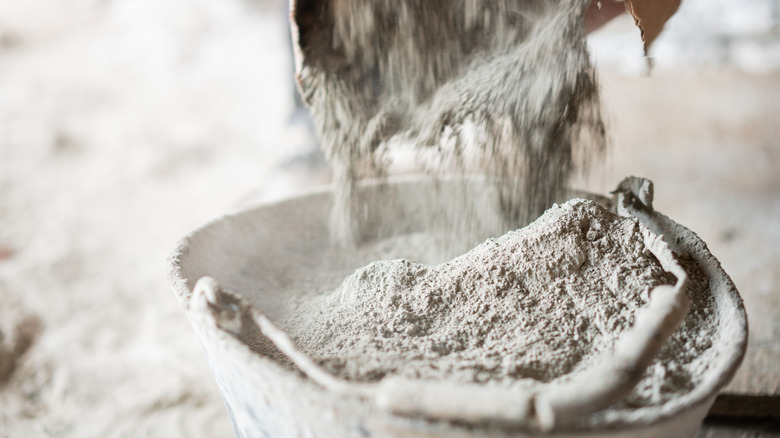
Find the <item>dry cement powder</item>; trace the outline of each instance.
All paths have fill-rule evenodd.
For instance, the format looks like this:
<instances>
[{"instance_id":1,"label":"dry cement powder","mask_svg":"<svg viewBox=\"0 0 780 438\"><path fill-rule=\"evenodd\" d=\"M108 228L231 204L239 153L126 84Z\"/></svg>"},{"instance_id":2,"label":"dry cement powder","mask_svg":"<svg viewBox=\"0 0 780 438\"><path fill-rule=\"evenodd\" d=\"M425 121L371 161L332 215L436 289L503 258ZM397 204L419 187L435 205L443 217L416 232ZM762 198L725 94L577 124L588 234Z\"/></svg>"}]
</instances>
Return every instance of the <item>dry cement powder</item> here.
<instances>
[{"instance_id":1,"label":"dry cement powder","mask_svg":"<svg viewBox=\"0 0 780 438\"><path fill-rule=\"evenodd\" d=\"M632 325L637 310L647 302L650 291L660 284L673 284L675 280L645 247L640 229L644 226L630 218L619 217L590 201L578 199L553 208L527 227L487 241L464 255L434 267L403 259L375 262L354 272L338 289L307 302L286 326L296 344L329 372L351 381L376 381L390 374L420 379L450 379L463 382L489 382L493 384L537 384L583 370L596 361L606 361L617 338ZM701 363L696 358L707 348L712 324L704 324L709 307L697 298L684 326L672 337L625 404L636 405L659 403L692 388ZM706 292L706 285L694 271L689 296Z\"/></svg>"},{"instance_id":2,"label":"dry cement powder","mask_svg":"<svg viewBox=\"0 0 780 438\"><path fill-rule=\"evenodd\" d=\"M323 148L334 170L336 187L333 234L340 243L356 243L363 207L352 194L357 179L367 176L384 176L406 151L417 169L436 174L472 172L491 176L500 195L498 212L512 230L540 215L567 184L571 173L604 148L604 129L599 109L597 81L587 53L583 17L590 0L375 0L341 0L327 3L298 1L294 13L301 57L300 82L305 100L311 107ZM579 200L552 208L530 226L489 241L445 264L428 266L408 260L379 261L358 270L339 289L303 304L295 320L284 324L298 346L334 375L354 381L376 381L388 375L497 384L539 384L586 368L596 360L606 360L616 339L628 328L653 287L674 282L645 247L636 221L616 216L590 202ZM704 362L699 358L713 329L706 299L697 299L682 328L665 345L632 394L622 402L625 406L656 404L692 388ZM706 282L692 270L689 295L706 294ZM465 195L450 198L454 206L470 204Z\"/></svg>"}]
</instances>

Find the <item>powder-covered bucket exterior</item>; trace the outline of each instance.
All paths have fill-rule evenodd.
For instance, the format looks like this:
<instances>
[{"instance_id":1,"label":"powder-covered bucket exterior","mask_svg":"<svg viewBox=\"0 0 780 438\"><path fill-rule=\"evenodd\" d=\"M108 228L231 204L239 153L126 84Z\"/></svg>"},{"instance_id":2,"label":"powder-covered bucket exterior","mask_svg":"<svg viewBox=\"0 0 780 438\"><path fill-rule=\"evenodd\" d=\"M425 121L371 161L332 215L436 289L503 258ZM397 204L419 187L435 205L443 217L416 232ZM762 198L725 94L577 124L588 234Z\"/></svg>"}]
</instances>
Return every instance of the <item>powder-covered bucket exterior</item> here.
<instances>
[{"instance_id":1,"label":"powder-covered bucket exterior","mask_svg":"<svg viewBox=\"0 0 780 438\"><path fill-rule=\"evenodd\" d=\"M533 436L531 432L500 424L470 425L392 415L363 398L327 390L303 373L263 335L253 316L260 314L274 322L294 310L294 301L304 299L306 294L321 292L337 286L348 275L369 262L354 251L333 249L327 240L331 193L322 191L270 205L260 206L217 220L186 237L171 258L170 279L189 316L239 437L355 436L440 437ZM737 289L698 236L652 209L652 195L640 179L625 184L618 200L618 213L634 216L664 239L679 257L693 260L707 277L718 320L701 383L685 395L658 406L610 412L556 424L550 436L693 436L719 391L733 375L744 354L747 336L747 321ZM458 206L459 214L468 209L475 219L490 197L489 185L477 179L442 181L409 180L380 185L365 185L359 191L369 205L371 230L362 230L366 241L419 230L432 212L446 222L448 191L467 190L482 194L471 207ZM195 284L205 276L215 279L214 288ZM494 233L495 224L483 223L482 234ZM452 248L450 252L456 254L463 248ZM474 235L476 241L485 236Z\"/></svg>"}]
</instances>

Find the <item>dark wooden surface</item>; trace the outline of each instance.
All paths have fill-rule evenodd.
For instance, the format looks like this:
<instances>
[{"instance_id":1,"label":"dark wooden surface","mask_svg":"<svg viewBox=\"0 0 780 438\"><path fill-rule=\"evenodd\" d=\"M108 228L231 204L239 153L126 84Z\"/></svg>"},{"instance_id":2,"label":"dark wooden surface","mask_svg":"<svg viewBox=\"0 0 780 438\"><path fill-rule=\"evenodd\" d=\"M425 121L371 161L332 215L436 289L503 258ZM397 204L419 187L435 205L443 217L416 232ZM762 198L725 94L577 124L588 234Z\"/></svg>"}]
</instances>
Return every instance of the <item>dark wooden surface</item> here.
<instances>
[{"instance_id":1,"label":"dark wooden surface","mask_svg":"<svg viewBox=\"0 0 780 438\"><path fill-rule=\"evenodd\" d=\"M709 412L709 416L725 419L752 418L750 419L773 418L780 420L780 396L739 394L721 393Z\"/></svg>"},{"instance_id":2,"label":"dark wooden surface","mask_svg":"<svg viewBox=\"0 0 780 438\"><path fill-rule=\"evenodd\" d=\"M695 437L700 438L761 438L780 437L780 420L771 418L749 418L745 419L721 418L707 418Z\"/></svg>"}]
</instances>

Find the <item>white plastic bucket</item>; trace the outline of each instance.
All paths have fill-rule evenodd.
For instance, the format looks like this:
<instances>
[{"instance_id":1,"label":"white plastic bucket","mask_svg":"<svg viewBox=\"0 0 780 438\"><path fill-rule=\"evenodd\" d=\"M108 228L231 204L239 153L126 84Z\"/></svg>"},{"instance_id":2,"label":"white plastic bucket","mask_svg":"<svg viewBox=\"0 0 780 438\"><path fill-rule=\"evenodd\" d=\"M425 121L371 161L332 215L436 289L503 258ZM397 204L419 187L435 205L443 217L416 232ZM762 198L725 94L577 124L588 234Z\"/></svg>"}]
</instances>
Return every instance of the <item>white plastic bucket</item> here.
<instances>
[{"instance_id":1,"label":"white plastic bucket","mask_svg":"<svg viewBox=\"0 0 780 438\"><path fill-rule=\"evenodd\" d=\"M214 221L184 238L171 257L169 277L188 314L239 437L533 437L536 433L524 428L489 423L476 425L391 414L364 398L327 389L303 373L264 332L263 321L275 321L294 309L291 303L306 298L307 294L335 288L348 274L375 260L363 259L355 252L330 246L328 228L332 194L326 190L267 205L258 206ZM652 185L648 180L626 179L617 192L617 209L620 214L634 216L665 240L671 251L696 263L708 279L718 325L707 353L710 362L698 385L688 393L659 406L642 407L593 422L570 421L555 425L545 436L664 437L689 437L695 434L720 389L730 380L743 358L747 340L747 320L741 300L732 281L696 234L652 209ZM473 237L476 241L495 231L496 224L480 221L479 213L492 195L488 184L478 179L457 179L442 181L411 179L383 184L369 184L358 187L358 195L366 205L360 235L364 242L424 229L432 216L457 228L448 193L466 189L478 195L471 206L458 205L457 214L470 216L469 224L481 224ZM449 248L453 256L463 248Z\"/></svg>"}]
</instances>

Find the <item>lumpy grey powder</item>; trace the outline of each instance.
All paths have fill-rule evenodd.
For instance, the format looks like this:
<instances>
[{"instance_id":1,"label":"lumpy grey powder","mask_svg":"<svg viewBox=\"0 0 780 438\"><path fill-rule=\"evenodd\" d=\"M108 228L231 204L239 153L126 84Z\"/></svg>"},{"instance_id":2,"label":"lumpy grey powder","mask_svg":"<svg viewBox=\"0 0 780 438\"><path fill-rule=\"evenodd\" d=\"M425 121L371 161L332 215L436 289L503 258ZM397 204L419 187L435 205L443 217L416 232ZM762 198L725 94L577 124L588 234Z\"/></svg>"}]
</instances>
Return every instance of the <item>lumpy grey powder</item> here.
<instances>
[{"instance_id":1,"label":"lumpy grey powder","mask_svg":"<svg viewBox=\"0 0 780 438\"><path fill-rule=\"evenodd\" d=\"M605 149L605 135L599 107L597 82L585 43L584 12L591 0L342 0L327 2L297 1L293 15L299 31L300 66L298 77L306 102L310 104L320 140L336 177L332 230L335 241L359 252L366 214L354 187L361 177L384 177L395 168L438 176L450 173L485 175L497 195L496 217L489 219L505 229L518 229L540 215L566 187L572 174ZM675 283L643 243L640 223L617 216L589 201L575 200L553 207L528 226L482 244L451 261L433 267L407 259L378 261L356 271L337 289L300 304L294 316L282 324L296 345L326 370L349 381L375 382L390 374L419 379L442 379L498 385L537 385L568 377L607 359L618 337L633 324L634 316L655 286ZM658 405L693 388L707 363L701 358L715 329L706 281L694 265L680 261L690 275L688 291L694 305L681 328L669 339L632 393L600 416L639 406ZM470 242L467 207L475 202L465 190L448 200L455 211L464 206L459 222L466 232L449 234L454 241ZM426 233L393 237L393 244L403 246L407 236L412 247L431 237L431 249L440 243Z\"/></svg>"},{"instance_id":2,"label":"lumpy grey powder","mask_svg":"<svg viewBox=\"0 0 780 438\"><path fill-rule=\"evenodd\" d=\"M578 199L553 207L528 227L488 240L465 254L441 265L429 266L405 259L375 262L354 272L339 288L303 304L294 318L284 325L297 345L330 373L352 381L377 381L390 374L419 379L448 379L464 382L487 382L501 385L538 384L586 369L596 361L609 360L609 354L617 338L632 325L637 309L647 303L651 289L662 284L674 284L675 278L664 270L642 241L641 224L631 218L619 217L590 201ZM707 348L713 325L705 323L709 310L705 300L697 299L685 323L670 340L623 405L653 405L692 388L701 365L697 356ZM706 283L697 272L692 272L688 295L706 293Z\"/></svg>"}]
</instances>

